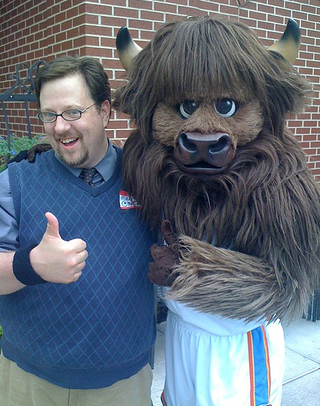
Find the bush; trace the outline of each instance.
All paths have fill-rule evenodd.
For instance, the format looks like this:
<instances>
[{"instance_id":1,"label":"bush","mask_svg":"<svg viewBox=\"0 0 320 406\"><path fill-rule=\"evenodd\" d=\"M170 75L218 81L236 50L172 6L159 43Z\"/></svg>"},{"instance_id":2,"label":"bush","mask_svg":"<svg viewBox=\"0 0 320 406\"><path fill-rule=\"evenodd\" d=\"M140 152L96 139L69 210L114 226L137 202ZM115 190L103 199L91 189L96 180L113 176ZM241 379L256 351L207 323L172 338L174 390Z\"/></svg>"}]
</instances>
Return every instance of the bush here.
<instances>
[{"instance_id":1,"label":"bush","mask_svg":"<svg viewBox=\"0 0 320 406\"><path fill-rule=\"evenodd\" d=\"M18 137L12 134L10 138L10 149L8 149L8 145L7 138L3 136L0 137L0 172L4 170L6 166L7 161L16 155L23 150L28 150L34 145L38 144L42 142L42 136L35 136L30 139L28 136Z\"/></svg>"}]
</instances>

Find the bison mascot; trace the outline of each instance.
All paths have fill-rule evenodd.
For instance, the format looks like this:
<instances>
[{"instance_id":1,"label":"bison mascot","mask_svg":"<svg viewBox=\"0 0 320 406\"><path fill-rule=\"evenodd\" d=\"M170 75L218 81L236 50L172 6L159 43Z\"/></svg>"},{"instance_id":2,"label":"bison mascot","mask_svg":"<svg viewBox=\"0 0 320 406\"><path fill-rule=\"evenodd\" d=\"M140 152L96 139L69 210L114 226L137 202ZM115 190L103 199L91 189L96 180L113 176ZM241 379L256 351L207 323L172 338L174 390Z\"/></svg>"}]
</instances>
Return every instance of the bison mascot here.
<instances>
[{"instance_id":1,"label":"bison mascot","mask_svg":"<svg viewBox=\"0 0 320 406\"><path fill-rule=\"evenodd\" d=\"M135 127L124 146L124 180L129 193L140 206L142 216L151 226L162 231L163 243L153 246L149 277L164 290L168 313L166 325L166 377L162 403L169 406L280 406L282 381L284 369L284 341L280 320L300 315L308 303L312 291L319 282L320 196L319 188L307 167L305 155L285 124L286 114L299 112L308 101L309 87L292 65L298 53L300 42L299 28L293 20L289 20L286 30L278 42L266 49L251 30L239 22L205 17L166 23L155 34L151 42L142 50L134 43L125 27L118 33L117 46L119 57L127 71L127 81L115 92L114 108L130 115Z\"/></svg>"}]
</instances>

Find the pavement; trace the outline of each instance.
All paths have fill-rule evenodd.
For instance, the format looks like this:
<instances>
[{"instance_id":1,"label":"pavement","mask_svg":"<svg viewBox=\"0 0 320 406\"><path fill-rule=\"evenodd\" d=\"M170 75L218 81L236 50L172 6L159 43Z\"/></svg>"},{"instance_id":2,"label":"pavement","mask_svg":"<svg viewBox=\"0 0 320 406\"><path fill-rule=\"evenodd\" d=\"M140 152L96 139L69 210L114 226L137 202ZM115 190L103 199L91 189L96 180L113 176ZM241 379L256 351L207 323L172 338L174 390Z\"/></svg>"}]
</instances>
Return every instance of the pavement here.
<instances>
[{"instance_id":1,"label":"pavement","mask_svg":"<svg viewBox=\"0 0 320 406\"><path fill-rule=\"evenodd\" d=\"M288 325L284 325L285 342L286 352L286 369L283 386L282 406L320 406L320 321L313 322L302 318L292 322ZM165 350L164 341L165 321L157 325L157 336L155 348L155 354L153 374L152 398L154 406L162 406L160 399L161 392L162 392L165 374L165 359L164 361Z\"/></svg>"}]
</instances>

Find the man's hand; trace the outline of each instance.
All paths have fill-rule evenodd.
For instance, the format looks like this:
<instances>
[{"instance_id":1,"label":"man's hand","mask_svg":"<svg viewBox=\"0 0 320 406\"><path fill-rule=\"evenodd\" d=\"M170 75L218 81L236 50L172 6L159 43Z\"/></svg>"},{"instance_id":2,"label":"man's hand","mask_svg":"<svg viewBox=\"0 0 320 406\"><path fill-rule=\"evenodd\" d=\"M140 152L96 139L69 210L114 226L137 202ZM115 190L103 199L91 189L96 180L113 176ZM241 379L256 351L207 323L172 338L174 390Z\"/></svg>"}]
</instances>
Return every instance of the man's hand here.
<instances>
[{"instance_id":1,"label":"man's hand","mask_svg":"<svg viewBox=\"0 0 320 406\"><path fill-rule=\"evenodd\" d=\"M149 264L149 280L154 283L161 286L171 286L175 279L177 275L173 275L172 272L174 265L178 262L179 258L179 253L177 241L177 237L172 228L170 221L166 220L162 224L161 231L164 239L168 245L164 246L159 246L155 244L151 247L151 252L154 262Z\"/></svg>"},{"instance_id":2,"label":"man's hand","mask_svg":"<svg viewBox=\"0 0 320 406\"><path fill-rule=\"evenodd\" d=\"M30 262L35 272L43 279L49 282L66 284L74 282L78 280L85 265L85 261L88 255L86 248L86 243L80 239L75 239L68 241L64 241L59 234L59 224L57 219L52 213L48 212L45 215L48 221L47 228L39 245L30 251Z\"/></svg>"}]
</instances>

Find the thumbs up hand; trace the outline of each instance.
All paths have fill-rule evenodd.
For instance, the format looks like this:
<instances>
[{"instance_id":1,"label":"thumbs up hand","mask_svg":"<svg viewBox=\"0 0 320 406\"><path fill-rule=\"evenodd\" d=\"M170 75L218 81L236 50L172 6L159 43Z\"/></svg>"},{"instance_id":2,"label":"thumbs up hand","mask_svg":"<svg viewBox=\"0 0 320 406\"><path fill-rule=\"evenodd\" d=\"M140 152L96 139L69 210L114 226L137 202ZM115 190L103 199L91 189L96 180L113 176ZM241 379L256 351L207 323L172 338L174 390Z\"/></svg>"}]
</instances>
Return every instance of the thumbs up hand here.
<instances>
[{"instance_id":1,"label":"thumbs up hand","mask_svg":"<svg viewBox=\"0 0 320 406\"><path fill-rule=\"evenodd\" d=\"M30 262L35 272L43 279L49 282L66 284L74 282L78 280L85 265L85 261L88 255L86 248L86 243L80 239L75 239L68 241L63 240L59 233L59 223L57 218L52 213L48 212L45 215L48 221L47 228L39 245L30 251Z\"/></svg>"}]
</instances>

